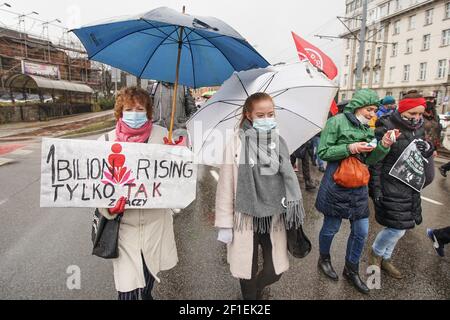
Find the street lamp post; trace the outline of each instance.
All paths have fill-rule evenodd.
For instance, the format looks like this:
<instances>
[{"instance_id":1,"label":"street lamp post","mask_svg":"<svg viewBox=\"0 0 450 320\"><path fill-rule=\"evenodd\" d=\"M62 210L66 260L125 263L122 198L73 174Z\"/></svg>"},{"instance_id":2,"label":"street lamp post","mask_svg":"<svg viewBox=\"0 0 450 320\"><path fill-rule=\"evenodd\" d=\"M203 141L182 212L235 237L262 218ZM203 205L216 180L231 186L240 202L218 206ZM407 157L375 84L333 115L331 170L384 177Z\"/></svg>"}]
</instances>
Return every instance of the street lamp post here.
<instances>
[{"instance_id":1,"label":"street lamp post","mask_svg":"<svg viewBox=\"0 0 450 320\"><path fill-rule=\"evenodd\" d=\"M362 88L362 75L363 71L364 57L366 38L366 28L367 18L368 4L368 0L363 0L363 3L361 27L359 38L359 49L357 66L356 83L356 90L358 90Z\"/></svg>"}]
</instances>

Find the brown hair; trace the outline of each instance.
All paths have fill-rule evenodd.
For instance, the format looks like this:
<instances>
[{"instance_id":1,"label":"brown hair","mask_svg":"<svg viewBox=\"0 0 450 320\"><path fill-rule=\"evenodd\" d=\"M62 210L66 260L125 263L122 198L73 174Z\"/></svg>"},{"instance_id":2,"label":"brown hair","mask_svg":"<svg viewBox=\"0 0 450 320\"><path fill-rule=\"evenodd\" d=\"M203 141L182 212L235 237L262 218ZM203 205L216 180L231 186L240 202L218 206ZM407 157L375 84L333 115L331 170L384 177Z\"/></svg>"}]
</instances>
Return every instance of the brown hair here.
<instances>
[{"instance_id":1,"label":"brown hair","mask_svg":"<svg viewBox=\"0 0 450 320\"><path fill-rule=\"evenodd\" d=\"M409 91L408 91L406 95L402 98L405 99L414 99L423 98L423 95L418 92L420 91L416 90L411 90Z\"/></svg>"},{"instance_id":2,"label":"brown hair","mask_svg":"<svg viewBox=\"0 0 450 320\"><path fill-rule=\"evenodd\" d=\"M149 94L144 89L134 86L132 87L128 87L121 89L117 95L114 110L116 121L123 117L123 108L128 105L131 105L137 103L141 104L145 107L147 114L148 119L151 120L153 117L153 103L151 98Z\"/></svg>"},{"instance_id":3,"label":"brown hair","mask_svg":"<svg viewBox=\"0 0 450 320\"><path fill-rule=\"evenodd\" d=\"M239 127L242 128L245 120L247 119L246 117L246 113L251 113L253 110L254 104L261 101L270 100L273 104L273 100L272 98L269 94L261 92L252 95L247 98L244 104L242 112L242 117L240 122Z\"/></svg>"}]
</instances>

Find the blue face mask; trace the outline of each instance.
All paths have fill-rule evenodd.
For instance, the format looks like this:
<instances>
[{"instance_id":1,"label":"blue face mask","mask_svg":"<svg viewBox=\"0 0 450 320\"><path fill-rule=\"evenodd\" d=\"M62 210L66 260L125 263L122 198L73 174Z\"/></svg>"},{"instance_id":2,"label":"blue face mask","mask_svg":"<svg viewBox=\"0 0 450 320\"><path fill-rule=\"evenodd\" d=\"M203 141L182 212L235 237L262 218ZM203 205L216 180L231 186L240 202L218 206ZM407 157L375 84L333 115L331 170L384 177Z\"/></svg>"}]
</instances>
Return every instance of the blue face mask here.
<instances>
[{"instance_id":1,"label":"blue face mask","mask_svg":"<svg viewBox=\"0 0 450 320\"><path fill-rule=\"evenodd\" d=\"M267 132L273 130L277 128L277 123L275 118L266 118L262 119L257 119L253 120L253 127L257 130Z\"/></svg>"},{"instance_id":2,"label":"blue face mask","mask_svg":"<svg viewBox=\"0 0 450 320\"><path fill-rule=\"evenodd\" d=\"M127 126L134 129L138 129L142 127L148 122L147 113L145 112L123 112L123 120Z\"/></svg>"}]
</instances>

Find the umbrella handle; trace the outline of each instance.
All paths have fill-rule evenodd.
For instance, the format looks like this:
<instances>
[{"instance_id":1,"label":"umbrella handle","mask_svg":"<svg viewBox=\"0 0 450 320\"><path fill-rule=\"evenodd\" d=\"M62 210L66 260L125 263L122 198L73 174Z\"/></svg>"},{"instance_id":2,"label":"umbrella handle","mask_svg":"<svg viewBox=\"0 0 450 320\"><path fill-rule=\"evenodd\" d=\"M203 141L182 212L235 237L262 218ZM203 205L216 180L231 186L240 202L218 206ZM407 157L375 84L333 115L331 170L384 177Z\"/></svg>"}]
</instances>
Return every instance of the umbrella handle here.
<instances>
[{"instance_id":1,"label":"umbrella handle","mask_svg":"<svg viewBox=\"0 0 450 320\"><path fill-rule=\"evenodd\" d=\"M183 38L184 27L180 27L180 32L178 44L178 52L176 68L176 78L174 86L174 92L172 102L172 108L171 119L168 138L169 141L172 141L173 135L174 122L176 110L176 100L178 91L179 81L179 76L182 46L183 42Z\"/></svg>"}]
</instances>

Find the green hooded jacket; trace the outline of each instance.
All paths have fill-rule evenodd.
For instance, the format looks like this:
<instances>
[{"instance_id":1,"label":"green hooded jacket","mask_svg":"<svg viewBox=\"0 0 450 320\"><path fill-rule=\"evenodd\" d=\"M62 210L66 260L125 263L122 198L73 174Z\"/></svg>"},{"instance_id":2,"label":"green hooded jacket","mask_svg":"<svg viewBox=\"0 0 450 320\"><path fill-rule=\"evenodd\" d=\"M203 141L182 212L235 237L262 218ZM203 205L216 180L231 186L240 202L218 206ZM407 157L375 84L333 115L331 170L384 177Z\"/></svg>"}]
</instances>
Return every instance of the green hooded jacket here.
<instances>
[{"instance_id":1,"label":"green hooded jacket","mask_svg":"<svg viewBox=\"0 0 450 320\"><path fill-rule=\"evenodd\" d=\"M375 137L374 131L367 126L360 123L354 115L356 110L366 106L374 105L379 106L379 97L373 90L367 89L363 89L356 92L353 98L344 110L344 114L340 114L329 119L324 130L322 131L320 144L318 154L323 161L332 162L340 161L349 157L351 154L348 148L349 145L358 142L371 142ZM379 142L376 149L365 157L365 164L372 165L382 160L389 152L391 148L386 148Z\"/></svg>"}]
</instances>

